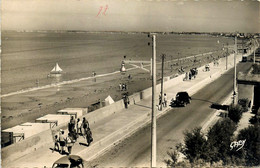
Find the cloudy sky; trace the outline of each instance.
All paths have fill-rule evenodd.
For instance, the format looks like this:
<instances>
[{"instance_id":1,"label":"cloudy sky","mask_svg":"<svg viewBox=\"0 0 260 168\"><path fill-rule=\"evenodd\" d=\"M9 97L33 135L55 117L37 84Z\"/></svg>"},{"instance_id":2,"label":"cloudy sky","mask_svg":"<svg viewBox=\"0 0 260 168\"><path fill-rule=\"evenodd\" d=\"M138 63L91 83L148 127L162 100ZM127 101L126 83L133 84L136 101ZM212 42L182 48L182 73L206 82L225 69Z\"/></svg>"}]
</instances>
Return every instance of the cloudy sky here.
<instances>
[{"instance_id":1,"label":"cloudy sky","mask_svg":"<svg viewBox=\"0 0 260 168\"><path fill-rule=\"evenodd\" d=\"M161 0L2 0L2 30L76 30L99 31L209 31L232 32L236 31L245 32L260 32L260 14L259 12L260 2L256 0L244 0L242 1L230 0Z\"/></svg>"}]
</instances>

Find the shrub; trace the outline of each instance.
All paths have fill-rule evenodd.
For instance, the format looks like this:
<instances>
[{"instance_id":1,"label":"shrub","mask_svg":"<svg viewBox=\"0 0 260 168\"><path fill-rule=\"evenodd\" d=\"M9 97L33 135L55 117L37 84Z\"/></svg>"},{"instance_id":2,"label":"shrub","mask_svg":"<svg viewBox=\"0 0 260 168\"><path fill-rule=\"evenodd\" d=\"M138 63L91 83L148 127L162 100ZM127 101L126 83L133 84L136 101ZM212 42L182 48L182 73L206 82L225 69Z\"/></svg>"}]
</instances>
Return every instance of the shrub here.
<instances>
[{"instance_id":1,"label":"shrub","mask_svg":"<svg viewBox=\"0 0 260 168\"><path fill-rule=\"evenodd\" d=\"M236 123L238 123L242 116L242 107L239 105L231 105L228 111L228 116L230 119Z\"/></svg>"},{"instance_id":2,"label":"shrub","mask_svg":"<svg viewBox=\"0 0 260 168\"><path fill-rule=\"evenodd\" d=\"M259 166L260 164L260 126L258 125L253 125L255 126L250 126L244 129L240 130L239 134L238 132L237 140L246 140L244 147L242 148L242 152L244 152L245 158L246 166Z\"/></svg>"},{"instance_id":3,"label":"shrub","mask_svg":"<svg viewBox=\"0 0 260 168\"><path fill-rule=\"evenodd\" d=\"M183 153L190 162L190 163L194 163L195 162L199 159L204 159L202 160L208 161L209 159L209 150L207 141L204 135L201 131L201 128L196 128L192 130L192 131L184 133L184 141L185 147L183 151Z\"/></svg>"},{"instance_id":4,"label":"shrub","mask_svg":"<svg viewBox=\"0 0 260 168\"><path fill-rule=\"evenodd\" d=\"M240 104L242 108L242 112L247 112L248 110L249 105L250 107L250 100L249 102L248 98L242 98L244 99L239 99L238 102L239 106Z\"/></svg>"},{"instance_id":5,"label":"shrub","mask_svg":"<svg viewBox=\"0 0 260 168\"><path fill-rule=\"evenodd\" d=\"M230 148L230 144L232 141L233 134L236 129L236 124L231 120L227 118L221 121L218 121L214 126L209 129L208 134L208 142L210 150L210 159L211 163L216 162L220 162L218 161L223 160L224 163L227 163L227 161L229 158Z\"/></svg>"},{"instance_id":6,"label":"shrub","mask_svg":"<svg viewBox=\"0 0 260 168\"><path fill-rule=\"evenodd\" d=\"M172 152L167 151L167 155L171 158L169 159L165 159L164 162L166 163L167 167L175 167L179 156L178 151L175 150Z\"/></svg>"}]
</instances>

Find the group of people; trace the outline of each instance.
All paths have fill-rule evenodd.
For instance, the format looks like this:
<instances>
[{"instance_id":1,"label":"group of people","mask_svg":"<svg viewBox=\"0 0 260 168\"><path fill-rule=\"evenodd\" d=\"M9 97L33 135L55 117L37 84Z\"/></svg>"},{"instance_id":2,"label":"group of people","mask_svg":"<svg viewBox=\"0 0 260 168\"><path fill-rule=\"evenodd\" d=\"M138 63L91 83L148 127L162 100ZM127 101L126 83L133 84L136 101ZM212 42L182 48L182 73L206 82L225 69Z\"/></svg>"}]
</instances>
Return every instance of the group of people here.
<instances>
[{"instance_id":1,"label":"group of people","mask_svg":"<svg viewBox=\"0 0 260 168\"><path fill-rule=\"evenodd\" d=\"M190 71L185 73L185 78L182 80L191 80L193 77L195 79L198 74L198 72L197 68L194 68L190 69Z\"/></svg>"},{"instance_id":2,"label":"group of people","mask_svg":"<svg viewBox=\"0 0 260 168\"><path fill-rule=\"evenodd\" d=\"M127 85L124 83L120 83L119 86L119 90L122 91L127 91Z\"/></svg>"},{"instance_id":3,"label":"group of people","mask_svg":"<svg viewBox=\"0 0 260 168\"><path fill-rule=\"evenodd\" d=\"M210 67L209 64L206 64L205 67L205 71L210 71Z\"/></svg>"},{"instance_id":4,"label":"group of people","mask_svg":"<svg viewBox=\"0 0 260 168\"><path fill-rule=\"evenodd\" d=\"M87 141L88 145L87 143L88 147L93 140L91 131L89 126L89 122L87 121L85 117L84 116L82 122L78 117L77 122L73 116L71 116L70 121L68 124L68 133L67 137L65 137L64 132L64 130L60 129L59 134L54 136L54 146L53 151L56 150L60 152L61 154L65 153L65 147L67 147L67 154L71 154L72 147L77 140L79 136L83 136Z\"/></svg>"},{"instance_id":5,"label":"group of people","mask_svg":"<svg viewBox=\"0 0 260 168\"><path fill-rule=\"evenodd\" d=\"M159 99L159 106L158 107L160 111L160 107L162 104L163 107L167 107L167 97L166 93L164 93L163 98L160 92Z\"/></svg>"}]
</instances>

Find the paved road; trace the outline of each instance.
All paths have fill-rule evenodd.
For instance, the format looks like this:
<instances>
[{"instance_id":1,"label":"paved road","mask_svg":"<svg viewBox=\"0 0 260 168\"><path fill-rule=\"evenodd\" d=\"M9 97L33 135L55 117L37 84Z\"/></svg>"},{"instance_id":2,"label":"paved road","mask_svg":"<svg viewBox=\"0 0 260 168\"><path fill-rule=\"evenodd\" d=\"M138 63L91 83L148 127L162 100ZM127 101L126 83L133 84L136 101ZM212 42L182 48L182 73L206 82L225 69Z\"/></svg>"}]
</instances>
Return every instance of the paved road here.
<instances>
[{"instance_id":1,"label":"paved road","mask_svg":"<svg viewBox=\"0 0 260 168\"><path fill-rule=\"evenodd\" d=\"M201 126L210 116L215 110L208 108L212 101L213 102L222 103L227 95L232 92L233 86L233 68L226 73L218 79L205 87L192 96L193 99L191 104L184 108L176 108L172 109L169 113L162 117L157 121L157 166L166 166L163 161L168 157L166 152L173 148L178 143L183 139L183 131L192 129L197 126ZM151 138L150 129L150 124L137 132L132 136L128 138L102 156L90 162L89 165L97 165L100 167L117 166L130 167L139 166L137 167L146 166L150 166L150 136ZM237 70L240 71L248 71L250 67L250 63L239 63Z\"/></svg>"}]
</instances>

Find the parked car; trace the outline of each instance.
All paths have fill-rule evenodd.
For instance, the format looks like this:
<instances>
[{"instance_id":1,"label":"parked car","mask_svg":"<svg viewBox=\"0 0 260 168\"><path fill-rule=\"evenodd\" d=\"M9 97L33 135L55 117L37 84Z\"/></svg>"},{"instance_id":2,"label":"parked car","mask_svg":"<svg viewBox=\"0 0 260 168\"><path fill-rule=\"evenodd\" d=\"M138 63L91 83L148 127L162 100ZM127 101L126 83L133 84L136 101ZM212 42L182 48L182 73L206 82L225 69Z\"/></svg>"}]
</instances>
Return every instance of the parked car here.
<instances>
[{"instance_id":1,"label":"parked car","mask_svg":"<svg viewBox=\"0 0 260 168\"><path fill-rule=\"evenodd\" d=\"M68 156L64 156L59 159L53 163L52 168L84 168L84 167L86 163L87 162L80 157L76 155L70 155Z\"/></svg>"},{"instance_id":2,"label":"parked car","mask_svg":"<svg viewBox=\"0 0 260 168\"><path fill-rule=\"evenodd\" d=\"M170 104L171 107L181 106L185 106L184 107L188 104L191 103L191 98L187 92L178 92L176 95L175 101L173 98Z\"/></svg>"}]
</instances>

